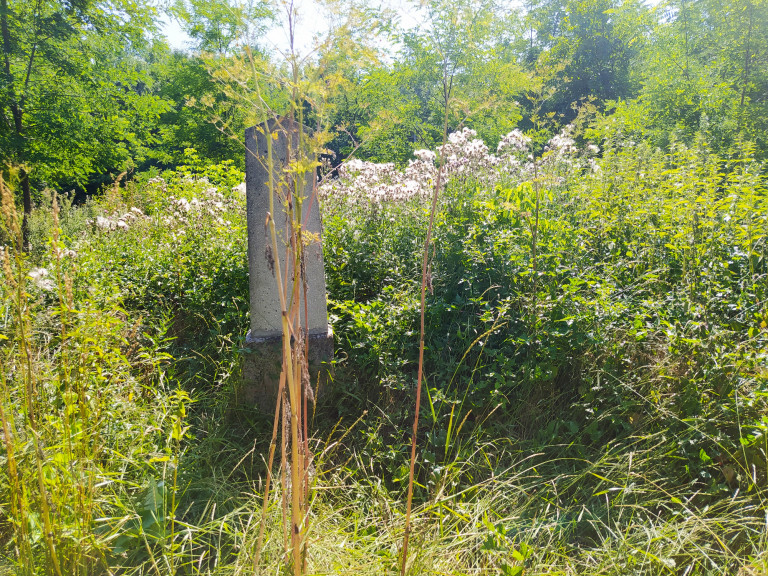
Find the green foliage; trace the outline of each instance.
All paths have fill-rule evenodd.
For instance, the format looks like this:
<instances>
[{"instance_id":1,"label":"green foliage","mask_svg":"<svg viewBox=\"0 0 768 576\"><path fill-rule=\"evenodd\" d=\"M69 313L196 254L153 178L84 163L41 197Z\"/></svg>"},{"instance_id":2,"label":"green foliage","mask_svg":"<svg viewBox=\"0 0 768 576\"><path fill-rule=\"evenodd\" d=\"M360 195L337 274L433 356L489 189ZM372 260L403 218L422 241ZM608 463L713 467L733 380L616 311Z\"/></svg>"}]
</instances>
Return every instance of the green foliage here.
<instances>
[{"instance_id":1,"label":"green foliage","mask_svg":"<svg viewBox=\"0 0 768 576\"><path fill-rule=\"evenodd\" d=\"M16 433L4 435L3 458L8 465L0 479L3 500L15 504L4 515L10 529L1 545L23 573L44 573L58 563L63 574L88 573L118 566L130 567L180 563L185 522L200 512L188 494L206 499L219 489L197 482L189 489L202 461L209 472L232 447L210 426L190 428L201 417L189 406L214 392L236 387L237 362L220 358L221 347L229 345L233 358L245 328L247 305L244 198L228 186L243 177L230 163L206 167L191 149L186 166L161 178L149 174L108 190L105 197L75 208L69 201L35 213L31 228L34 248L28 256L7 246L2 253L2 324L0 331L3 425ZM199 450L188 443L193 436L210 440ZM207 400L204 411L217 410L221 399ZM12 213L10 197L4 196L6 221ZM17 222L5 231L20 231Z\"/></svg>"},{"instance_id":2,"label":"green foliage","mask_svg":"<svg viewBox=\"0 0 768 576\"><path fill-rule=\"evenodd\" d=\"M165 46L156 43L151 54L146 57L148 61L144 73L150 80L153 92L167 104L167 109L153 122L153 139L144 142L143 162L136 162L143 169L152 166L169 169L174 168L186 162L184 151L188 148L194 148L207 163L216 164L226 160L234 161L241 169L244 165L241 143L222 132L214 122L215 118L229 126L231 131L242 134L246 126L246 113L233 102L228 102L211 75L209 62L199 56L169 50Z\"/></svg>"},{"instance_id":3,"label":"green foliage","mask_svg":"<svg viewBox=\"0 0 768 576\"><path fill-rule=\"evenodd\" d=\"M618 104L614 116L626 135L637 140L648 137L657 145L668 146L678 138L690 144L700 138L721 154L735 154L742 140L757 142L759 158L763 158L766 150L765 134L766 110L765 90L766 82L765 68L757 63L766 49L766 36L757 32L768 26L768 5L764 2L723 2L671 2L655 26L643 56L643 86L636 100Z\"/></svg>"},{"instance_id":4,"label":"green foliage","mask_svg":"<svg viewBox=\"0 0 768 576\"><path fill-rule=\"evenodd\" d=\"M517 42L524 60L529 62L551 92L543 102L533 101L530 113L552 114L557 121L565 123L573 121L576 113L572 104L594 99L601 105L608 100L624 99L633 96L637 89L637 76L633 77L632 68L637 65L637 60L645 40L644 31L651 21L648 11L638 2L618 2L610 0L544 0L529 2L526 17L529 30L525 32L525 38L518 37ZM538 104L542 110L535 110Z\"/></svg>"},{"instance_id":5,"label":"green foliage","mask_svg":"<svg viewBox=\"0 0 768 576\"><path fill-rule=\"evenodd\" d=\"M162 327L143 325L139 318L129 316L105 285L97 298L78 257L88 258L87 251L75 254L60 230L55 209L50 246L33 265L24 253L7 247L2 254L2 323L0 335L0 379L2 386L0 413L3 429L3 471L0 481L3 501L11 504L2 514L7 528L3 540L4 554L22 574L52 573L63 574L91 573L102 569L113 552L112 541L122 539L123 529L133 522L132 513L125 511L122 504L158 476L166 477L174 494L179 486L170 479L169 470L157 467L155 455L171 451L176 465L181 444L165 445L185 416L178 408L186 398L166 372L170 359ZM3 189L4 227L16 240L21 235L9 194ZM167 515L157 521L166 525Z\"/></svg>"},{"instance_id":6,"label":"green foliage","mask_svg":"<svg viewBox=\"0 0 768 576\"><path fill-rule=\"evenodd\" d=\"M445 78L451 78L449 127L472 126L489 143L519 122L532 127L533 149L516 151L517 169L495 180L476 167L452 172L440 201L429 271L424 385L411 573L499 574L748 574L766 571L765 501L768 478L768 308L768 193L764 173L765 1L720 3L705 1L652 9L634 3L568 2L528 3L526 15L501 14L491 5L432 3L424 8L432 26L406 34L397 60L383 64L370 37L358 45L352 29L320 49L318 60L298 81L310 84L308 122L321 124L334 115L341 126L331 147L404 164L414 149L435 144L445 115ZM164 167L113 184L82 204L39 192L39 210L29 218L30 251L23 250L14 203L4 189L0 295L0 568L27 574L252 574L257 535L264 526L263 566L270 574L285 570L280 486L269 500L263 526L259 515L268 432L264 416L236 401L241 378L238 353L248 321L248 270L242 174L237 134L258 115L237 104L255 95L242 81L254 65L265 74L276 71L267 53L235 51L232 40L249 24L223 4L187 4L189 29L214 56L189 56L143 40L142 6L23 4L0 5L10 36L2 52L10 68L1 85L3 167L26 161L33 183L113 182L106 172L139 166ZM394 571L402 531L413 389L417 378L420 260L429 215L418 195L402 202L379 196L324 199L324 243L330 316L336 338L335 372L316 409L315 467L309 563L315 573L381 574ZM561 118L576 117L575 137L599 139L603 150L566 158L544 142ZM277 109L289 102L279 86L257 95ZM11 121L23 99L22 131ZM25 63L32 63L29 85L21 85ZM6 169L22 189L23 170ZM392 30L383 18L366 30ZM539 67L531 78L520 70L536 61ZM350 17L371 14L357 5Z\"/></svg>"},{"instance_id":7,"label":"green foliage","mask_svg":"<svg viewBox=\"0 0 768 576\"><path fill-rule=\"evenodd\" d=\"M621 141L604 148L601 171L582 173L542 158L532 180L507 178L489 188L473 173L452 177L439 205L428 305L424 425L419 436L414 572L583 573L657 573L675 566L692 574L723 573L764 562L764 513L768 392L765 388L766 189L760 167L749 154L728 160L678 143L670 154ZM232 401L239 379L237 351L247 324L247 262L243 198L228 185L241 177L230 165L210 166L192 150L178 171L143 175L79 207L63 201L58 216L41 208L34 216L31 253L3 250L2 422L17 432L3 435L0 490L8 508L3 552L21 573L54 572L54 555L65 573L108 570L139 574L174 566L177 573L245 573L252 569L260 506L259 455L267 449L262 418ZM312 570L379 574L396 566L407 465L409 398L416 377L419 261L427 214L421 202L337 203L325 203L325 254L338 360L333 385L320 400L315 421L327 442L313 441L318 483L324 487L313 500ZM269 500L262 562L276 570L283 561L280 493ZM22 368L32 359L32 379Z\"/></svg>"},{"instance_id":8,"label":"green foliage","mask_svg":"<svg viewBox=\"0 0 768 576\"><path fill-rule=\"evenodd\" d=\"M263 32L264 22L272 16L272 9L266 1L252 1L241 3L231 3L225 0L206 1L194 0L175 0L172 10L183 25L188 35L194 40L196 51L224 55L230 52L243 37L252 36L258 32Z\"/></svg>"},{"instance_id":9,"label":"green foliage","mask_svg":"<svg viewBox=\"0 0 768 576\"><path fill-rule=\"evenodd\" d=\"M422 29L404 32L400 36L400 56L390 65L379 65L358 75L335 99L334 124L344 128L330 145L341 158L352 152L353 142L360 145L357 156L377 161L405 164L415 149L435 147L442 139L446 97L450 100L448 125L452 131L470 125L485 141L496 141L514 127L520 118L518 98L527 86L528 80L508 46L517 22L517 13L499 11L492 3L452 2L437 2L426 3L420 16L425 21Z\"/></svg>"},{"instance_id":10,"label":"green foliage","mask_svg":"<svg viewBox=\"0 0 768 576\"><path fill-rule=\"evenodd\" d=\"M1 167L6 172L16 165L23 166L22 181L29 175L33 186L41 190L45 185L63 188L93 189L112 181L118 173L155 166L168 167L182 162L184 148L196 147L211 164L236 157L242 167L239 145L212 125L212 113L241 133L245 125L242 113L225 103L205 64L197 57L170 51L164 43L149 38L156 9L141 3L108 6L89 2L72 9L56 3L11 2L0 10L6 35L1 39L6 72L0 88L0 146L4 151ZM196 103L208 94L212 105L203 107Z\"/></svg>"},{"instance_id":11,"label":"green foliage","mask_svg":"<svg viewBox=\"0 0 768 576\"><path fill-rule=\"evenodd\" d=\"M751 466L760 471L765 455L745 457L741 447L758 441L745 439L746 426L761 426L766 390L761 374L766 266L766 191L759 164L749 156L728 160L678 144L669 156L645 147L608 146L599 172L564 181L548 172L543 159L538 179L488 189L472 178L452 180L441 202L431 272L432 296L428 297L426 372L433 426L419 441L425 453L420 482L431 496L430 470L444 470L456 455L446 447L454 426L467 416L486 433L498 426L540 446L567 440L595 447L640 432L673 434L668 444L678 463L674 484L701 483L715 500L732 486L738 473L747 486L763 485L760 472L751 481L746 475ZM426 217L417 204L335 204L331 198L325 236L329 284L335 327L354 389L342 393L387 407L386 445L404 455L407 446L395 431L407 426L401 400L415 381L417 265ZM397 459L382 461L381 477L399 478ZM723 474L700 460L699 449L716 454ZM384 273L387 280L377 294L372 293Z\"/></svg>"},{"instance_id":12,"label":"green foliage","mask_svg":"<svg viewBox=\"0 0 768 576\"><path fill-rule=\"evenodd\" d=\"M6 153L3 158L3 167L7 169L10 163L25 164L36 182L82 186L92 174L129 168L132 153L152 136L147 126L166 109L166 104L149 90L141 90L140 64L130 51L128 43L143 46L145 30L152 28L153 9L141 4L85 2L76 3L5 1L0 8L2 23L2 51L5 68L0 93L0 145Z\"/></svg>"}]
</instances>

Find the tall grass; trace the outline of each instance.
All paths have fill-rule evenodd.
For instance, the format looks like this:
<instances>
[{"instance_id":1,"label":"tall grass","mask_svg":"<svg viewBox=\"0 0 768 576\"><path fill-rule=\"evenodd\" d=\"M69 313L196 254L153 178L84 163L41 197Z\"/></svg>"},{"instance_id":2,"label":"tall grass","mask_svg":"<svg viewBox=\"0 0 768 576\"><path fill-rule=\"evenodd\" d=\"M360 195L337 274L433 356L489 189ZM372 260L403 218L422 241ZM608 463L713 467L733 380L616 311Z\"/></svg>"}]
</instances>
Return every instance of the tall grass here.
<instances>
[{"instance_id":1,"label":"tall grass","mask_svg":"<svg viewBox=\"0 0 768 576\"><path fill-rule=\"evenodd\" d=\"M148 562L158 571L169 573L179 564L179 504L182 491L179 472L186 445L189 394L179 388L170 362L167 313L156 309L149 325L143 320L153 312L124 308L125 303L136 305L136 279L126 286L120 269L136 269L144 252L131 250L132 258L121 261L115 248L116 235L125 249L164 222L122 204L122 192L108 195L103 201L75 209L65 202L63 215L54 194L49 211L39 210L31 227L36 244L31 252L23 251L14 198L3 184L3 232L8 240L2 252L2 338L0 353L2 396L0 407L3 435L3 500L9 504L3 515L9 530L4 544L5 556L21 573L86 574L115 571L121 565ZM164 255L152 253L155 278L164 276L157 266ZM173 363L183 367L183 358Z\"/></svg>"}]
</instances>

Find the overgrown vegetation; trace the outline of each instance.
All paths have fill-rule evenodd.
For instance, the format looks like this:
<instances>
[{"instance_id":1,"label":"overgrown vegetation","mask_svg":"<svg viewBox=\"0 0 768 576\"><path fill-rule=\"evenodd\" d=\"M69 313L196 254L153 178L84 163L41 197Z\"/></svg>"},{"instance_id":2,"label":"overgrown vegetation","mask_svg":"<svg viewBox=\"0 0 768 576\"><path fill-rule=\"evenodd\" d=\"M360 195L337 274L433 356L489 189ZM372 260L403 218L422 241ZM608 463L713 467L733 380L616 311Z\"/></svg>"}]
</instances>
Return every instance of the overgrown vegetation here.
<instances>
[{"instance_id":1,"label":"overgrown vegetation","mask_svg":"<svg viewBox=\"0 0 768 576\"><path fill-rule=\"evenodd\" d=\"M542 157L530 162L525 137L516 132L495 156L467 131L453 136L444 150L448 180L439 205L427 316L425 423L420 430L410 573L759 573L765 570L766 406L766 191L760 166L747 146L738 157L725 158L678 142L669 153L619 140L607 141L601 151L576 146L566 131ZM238 401L238 353L247 323L247 275L243 198L231 186L243 176L223 165L214 169L190 167L112 188L80 208L56 198L35 213L33 252L20 251L19 221L6 188L4 206L6 248L3 253L3 447L4 557L8 568L23 573L252 573L269 421ZM310 573L385 573L397 571L409 450L410 396L416 375L419 263L434 156L424 151L407 174L359 162L323 188L326 263L337 352L333 389L323 397L314 419L318 470L310 511ZM261 569L283 563L279 488L270 501Z\"/></svg>"},{"instance_id":2,"label":"overgrown vegetation","mask_svg":"<svg viewBox=\"0 0 768 576\"><path fill-rule=\"evenodd\" d=\"M572 0L528 2L519 10L486 2L429 2L412 10L422 26L401 30L389 11L349 2L328 6L331 28L306 59L293 50L282 61L263 39L264 25L287 7L190 1L170 6L195 43L190 53L170 52L149 27L157 12L142 3L0 1L2 72L0 80L0 268L0 572L23 574L395 574L404 557L408 574L654 574L754 576L768 574L768 187L766 183L766 2L753 0L645 3ZM244 400L241 364L249 313L242 129L282 113L312 127L311 154L319 152L329 314L336 341L331 378L313 409L292 407L310 420L303 455L313 454L312 488L298 498L300 459L289 483L286 463L269 491L273 410L259 411ZM417 383L423 384L414 483L408 476ZM301 397L297 328L288 326L294 398ZM421 274L433 189L439 194L425 273ZM420 300L426 287L423 380L419 364ZM299 161L285 172L313 169L312 161ZM410 529L409 555L403 554L403 534Z\"/></svg>"}]
</instances>

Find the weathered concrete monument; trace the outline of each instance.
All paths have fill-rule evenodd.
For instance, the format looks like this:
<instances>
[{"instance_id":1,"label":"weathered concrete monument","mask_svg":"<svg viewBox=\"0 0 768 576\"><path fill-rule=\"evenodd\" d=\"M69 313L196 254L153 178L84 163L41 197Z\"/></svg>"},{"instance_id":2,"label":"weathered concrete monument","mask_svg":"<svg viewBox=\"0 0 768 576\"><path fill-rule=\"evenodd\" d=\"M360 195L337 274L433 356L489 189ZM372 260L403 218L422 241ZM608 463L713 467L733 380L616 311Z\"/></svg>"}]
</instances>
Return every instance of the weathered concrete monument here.
<instances>
[{"instance_id":1,"label":"weathered concrete monument","mask_svg":"<svg viewBox=\"0 0 768 576\"><path fill-rule=\"evenodd\" d=\"M281 304L276 279L278 262L289 299L294 278L293 260L287 261L288 247L291 242L286 200L292 192L300 197L304 235L304 277L306 281L306 300L303 285L298 288L298 304L302 319L301 326L307 329L308 353L311 381L316 387L317 376L324 362L328 362L333 357L333 335L327 319L326 289L321 241L321 221L318 200L313 192L316 179L315 169L303 175L292 174L286 167L297 159L299 144L299 125L290 119L280 118L247 129L245 133L246 155L246 188L250 299L250 329L246 338L247 349L243 359L244 400L267 410L274 408L281 370L283 341ZM270 198L270 168L268 158L268 137L272 146L273 217L276 230L278 254L274 254L269 222Z\"/></svg>"}]
</instances>

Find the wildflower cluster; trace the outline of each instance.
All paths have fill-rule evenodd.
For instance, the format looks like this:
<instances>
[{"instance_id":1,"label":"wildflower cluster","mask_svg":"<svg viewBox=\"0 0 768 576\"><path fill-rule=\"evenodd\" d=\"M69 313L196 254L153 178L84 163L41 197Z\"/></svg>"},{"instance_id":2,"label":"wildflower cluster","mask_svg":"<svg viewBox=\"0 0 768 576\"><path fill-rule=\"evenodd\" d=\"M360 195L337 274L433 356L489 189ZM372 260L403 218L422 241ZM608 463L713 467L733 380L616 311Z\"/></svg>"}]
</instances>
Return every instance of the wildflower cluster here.
<instances>
[{"instance_id":1,"label":"wildflower cluster","mask_svg":"<svg viewBox=\"0 0 768 576\"><path fill-rule=\"evenodd\" d=\"M43 267L36 267L29 271L28 276L39 289L46 291L50 291L54 289L55 285L53 281L49 276L49 273L47 269Z\"/></svg>"},{"instance_id":2,"label":"wildflower cluster","mask_svg":"<svg viewBox=\"0 0 768 576\"><path fill-rule=\"evenodd\" d=\"M540 167L544 175L550 179L553 185L562 185L571 177L581 174L587 167L591 173L597 173L601 170L594 157L601 152L596 144L588 144L581 156L573 136L573 125L567 125L545 145Z\"/></svg>"},{"instance_id":3,"label":"wildflower cluster","mask_svg":"<svg viewBox=\"0 0 768 576\"><path fill-rule=\"evenodd\" d=\"M444 173L446 178L462 176L472 176L479 177L488 176L499 163L499 159L490 153L488 148L484 142L476 137L476 131L466 128L450 134L445 145L438 147L438 152L444 160Z\"/></svg>"},{"instance_id":4,"label":"wildflower cluster","mask_svg":"<svg viewBox=\"0 0 768 576\"><path fill-rule=\"evenodd\" d=\"M533 156L530 151L531 139L523 134L519 129L516 129L502 137L497 147L497 154L499 161L497 164L498 171L514 178L521 180L526 180L534 173Z\"/></svg>"},{"instance_id":5,"label":"wildflower cluster","mask_svg":"<svg viewBox=\"0 0 768 576\"><path fill-rule=\"evenodd\" d=\"M465 128L450 135L445 145L438 147L436 152L428 150L418 150L414 152L415 159L401 172L393 163L380 164L353 159L339 167L338 178L325 181L319 188L320 198L341 200L351 205L381 204L387 202L428 198L434 186L438 169L438 156L443 162L443 186L454 180L472 180L491 187L500 180L524 181L532 179L538 171L546 176L553 185L561 185L569 178L580 174L586 169L598 173L599 167L595 158L600 149L592 143L582 151L578 148L572 136L573 127L569 125L549 141L541 158L535 161L531 149L531 139L516 129L504 136L493 154L473 129Z\"/></svg>"},{"instance_id":6,"label":"wildflower cluster","mask_svg":"<svg viewBox=\"0 0 768 576\"><path fill-rule=\"evenodd\" d=\"M502 137L497 147L497 153L510 156L517 155L528 152L530 147L531 139L523 134L519 129L515 129Z\"/></svg>"},{"instance_id":7,"label":"wildflower cluster","mask_svg":"<svg viewBox=\"0 0 768 576\"><path fill-rule=\"evenodd\" d=\"M180 225L184 226L201 224L205 219L212 220L220 226L229 226L229 221L223 218L228 210L239 210L244 192L243 186L236 187L226 195L220 192L218 188L212 185L204 178L196 180L188 179L183 187L175 184L171 188L184 195L177 196L173 194L166 196L169 190L168 182L160 177L153 177L146 183L159 192L163 208L159 211L161 223L167 226ZM155 211L151 208L145 210L133 205L130 209L113 210L111 213L106 211L87 221L94 229L107 232L127 230L142 222L152 220L151 213Z\"/></svg>"},{"instance_id":8,"label":"wildflower cluster","mask_svg":"<svg viewBox=\"0 0 768 576\"><path fill-rule=\"evenodd\" d=\"M128 229L134 221L144 219L146 216L139 208L133 207L131 209L121 214L117 213L103 216L99 215L89 221L95 228L103 231L122 230Z\"/></svg>"},{"instance_id":9,"label":"wildflower cluster","mask_svg":"<svg viewBox=\"0 0 768 576\"><path fill-rule=\"evenodd\" d=\"M339 168L339 178L324 182L317 191L321 198L344 198L349 204L366 203L378 203L407 200L415 197L426 196L436 175L433 152L421 150L416 152L417 159L410 161L409 165L403 172L399 171L393 163L376 163L353 159L347 162Z\"/></svg>"},{"instance_id":10,"label":"wildflower cluster","mask_svg":"<svg viewBox=\"0 0 768 576\"><path fill-rule=\"evenodd\" d=\"M201 197L194 196L190 199L182 198L178 198L173 195L169 197L170 205L170 209L169 214L163 217L163 223L169 225L175 222L185 225L191 224L189 222L199 223L201 217L206 216L211 217L218 225L225 226L230 223L221 216L225 210L225 197L214 187L209 187L204 189Z\"/></svg>"}]
</instances>

